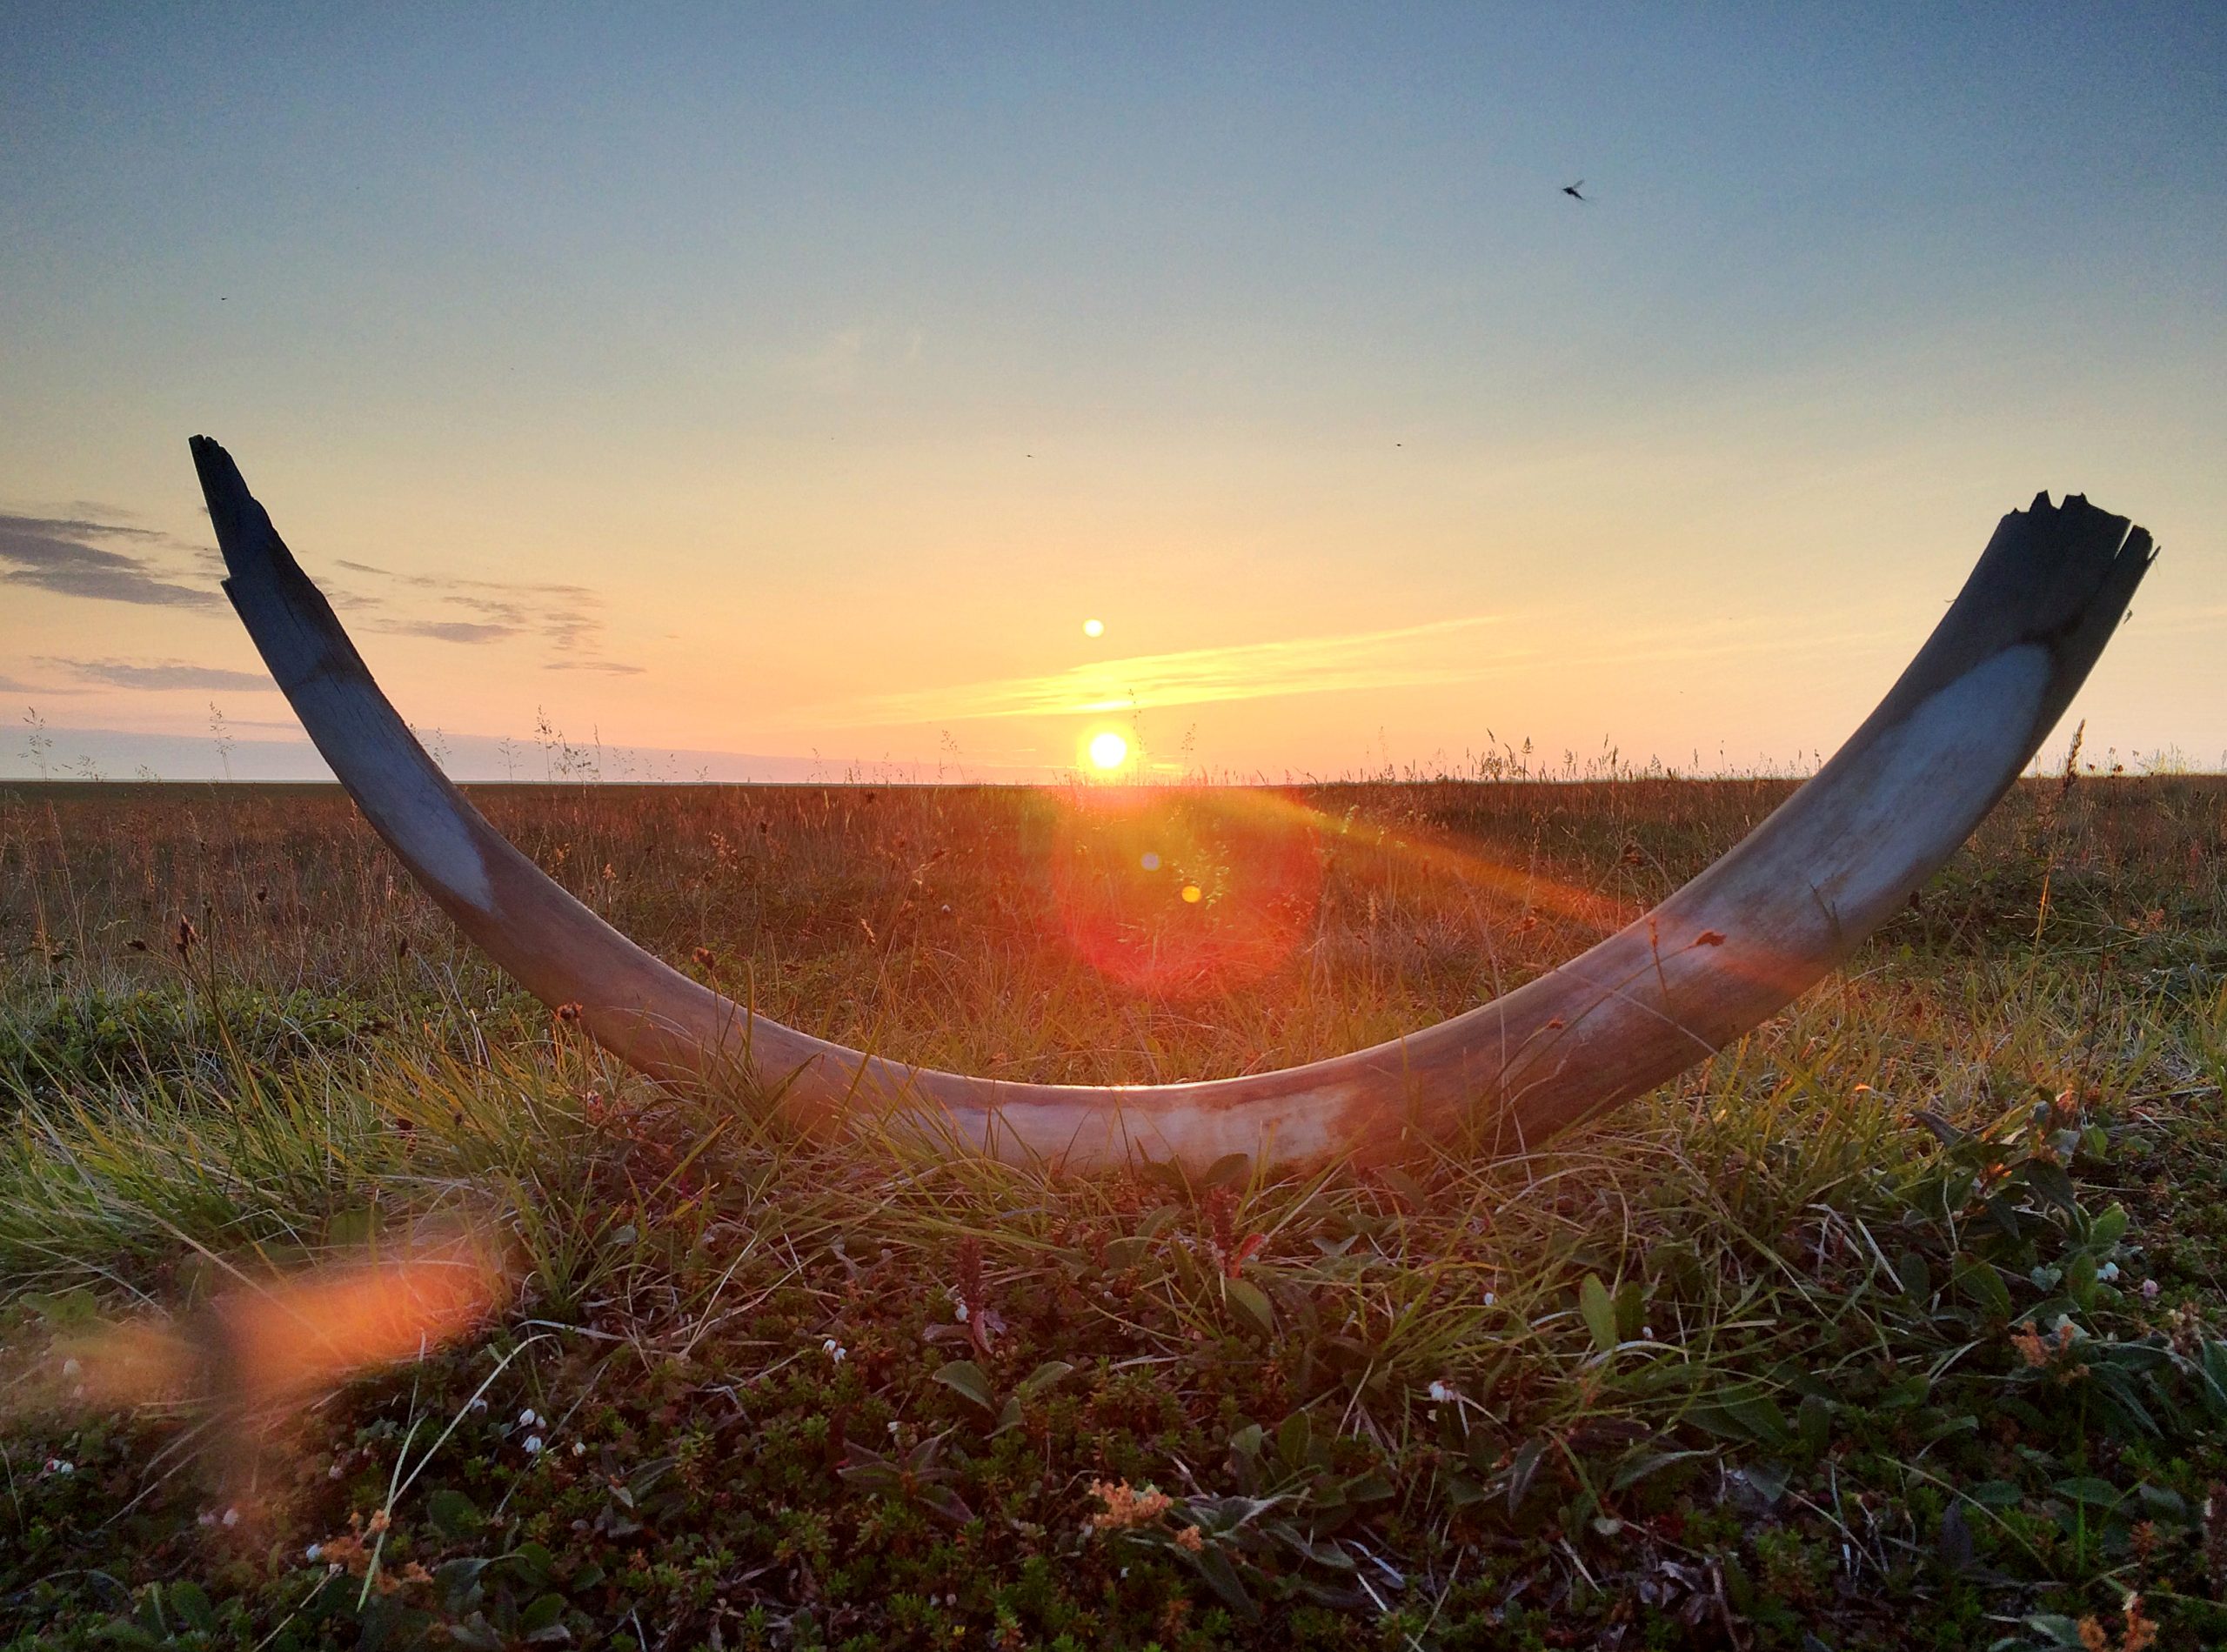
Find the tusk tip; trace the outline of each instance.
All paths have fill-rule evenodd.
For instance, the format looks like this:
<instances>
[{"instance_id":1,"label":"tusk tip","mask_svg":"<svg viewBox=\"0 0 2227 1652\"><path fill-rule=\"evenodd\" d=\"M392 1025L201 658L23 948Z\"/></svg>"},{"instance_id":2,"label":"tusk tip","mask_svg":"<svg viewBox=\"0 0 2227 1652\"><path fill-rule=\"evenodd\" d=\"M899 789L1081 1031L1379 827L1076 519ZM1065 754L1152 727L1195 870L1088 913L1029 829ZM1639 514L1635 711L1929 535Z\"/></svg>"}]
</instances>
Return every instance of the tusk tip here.
<instances>
[{"instance_id":1,"label":"tusk tip","mask_svg":"<svg viewBox=\"0 0 2227 1652\"><path fill-rule=\"evenodd\" d=\"M278 538L267 513L250 491L235 460L219 443L205 435L190 437L189 445L228 574L234 579L248 574L266 573L291 564L291 558Z\"/></svg>"}]
</instances>

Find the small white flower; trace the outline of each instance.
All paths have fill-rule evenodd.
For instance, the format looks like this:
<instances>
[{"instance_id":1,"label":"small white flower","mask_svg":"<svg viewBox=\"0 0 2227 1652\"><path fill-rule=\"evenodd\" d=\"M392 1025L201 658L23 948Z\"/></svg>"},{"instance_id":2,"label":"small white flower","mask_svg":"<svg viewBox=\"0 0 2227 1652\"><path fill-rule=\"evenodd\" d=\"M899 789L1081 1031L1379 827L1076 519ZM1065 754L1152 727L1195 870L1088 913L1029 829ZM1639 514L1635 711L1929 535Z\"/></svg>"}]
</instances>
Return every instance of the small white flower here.
<instances>
[{"instance_id":1,"label":"small white flower","mask_svg":"<svg viewBox=\"0 0 2227 1652\"><path fill-rule=\"evenodd\" d=\"M1650 1325L1643 1325L1642 1328L1642 1340L1652 1341L1655 1339L1655 1333L1654 1328Z\"/></svg>"},{"instance_id":2,"label":"small white flower","mask_svg":"<svg viewBox=\"0 0 2227 1652\"><path fill-rule=\"evenodd\" d=\"M222 1525L227 1528L234 1528L238 1524L240 1518L239 1511L235 1506L225 1509L222 1518Z\"/></svg>"},{"instance_id":3,"label":"small white flower","mask_svg":"<svg viewBox=\"0 0 2227 1652\"><path fill-rule=\"evenodd\" d=\"M64 1377L74 1377L79 1374L82 1368L78 1361L73 1357L66 1358L61 1369Z\"/></svg>"},{"instance_id":4,"label":"small white flower","mask_svg":"<svg viewBox=\"0 0 2227 1652\"><path fill-rule=\"evenodd\" d=\"M1434 1380L1428 1386L1428 1396L1435 1403L1448 1403L1455 1398L1455 1391L1441 1381Z\"/></svg>"},{"instance_id":5,"label":"small white flower","mask_svg":"<svg viewBox=\"0 0 2227 1652\"><path fill-rule=\"evenodd\" d=\"M1482 1295L1482 1305L1488 1308L1494 1307L1496 1303L1496 1292L1488 1289Z\"/></svg>"},{"instance_id":6,"label":"small white flower","mask_svg":"<svg viewBox=\"0 0 2227 1652\"><path fill-rule=\"evenodd\" d=\"M2114 1261L2104 1263L2099 1271L2099 1277L2106 1282L2116 1281L2120 1276L2119 1266Z\"/></svg>"},{"instance_id":7,"label":"small white flower","mask_svg":"<svg viewBox=\"0 0 2227 1652\"><path fill-rule=\"evenodd\" d=\"M322 1545L318 1543L309 1544L304 1552L305 1562L313 1563L318 1561L322 1555Z\"/></svg>"},{"instance_id":8,"label":"small white flower","mask_svg":"<svg viewBox=\"0 0 2227 1652\"><path fill-rule=\"evenodd\" d=\"M576 1457L584 1455L587 1448L585 1441L576 1439L572 1448L572 1453Z\"/></svg>"},{"instance_id":9,"label":"small white flower","mask_svg":"<svg viewBox=\"0 0 2227 1652\"><path fill-rule=\"evenodd\" d=\"M66 1476L74 1474L74 1464L68 1461L57 1458L50 1458L45 1461L44 1474L56 1476Z\"/></svg>"},{"instance_id":10,"label":"small white flower","mask_svg":"<svg viewBox=\"0 0 2227 1652\"><path fill-rule=\"evenodd\" d=\"M529 1455L538 1455L543 1450L545 1442L539 1435L533 1435L526 1437L523 1443L523 1449Z\"/></svg>"},{"instance_id":11,"label":"small white flower","mask_svg":"<svg viewBox=\"0 0 2227 1652\"><path fill-rule=\"evenodd\" d=\"M344 1474L343 1464L337 1460L328 1468L328 1479L336 1481L342 1479Z\"/></svg>"},{"instance_id":12,"label":"small white flower","mask_svg":"<svg viewBox=\"0 0 2227 1652\"><path fill-rule=\"evenodd\" d=\"M484 1413L489 1409L488 1402L484 1396L475 1396L468 1402L467 1410L472 1413Z\"/></svg>"},{"instance_id":13,"label":"small white flower","mask_svg":"<svg viewBox=\"0 0 2227 1652\"><path fill-rule=\"evenodd\" d=\"M969 1320L970 1311L965 1301L960 1301L954 1309L954 1317L959 1323L966 1323Z\"/></svg>"},{"instance_id":14,"label":"small white flower","mask_svg":"<svg viewBox=\"0 0 2227 1652\"><path fill-rule=\"evenodd\" d=\"M518 1427L532 1427L543 1420L529 1407L520 1412L517 1420Z\"/></svg>"},{"instance_id":15,"label":"small white flower","mask_svg":"<svg viewBox=\"0 0 2227 1652\"><path fill-rule=\"evenodd\" d=\"M2146 1301L2153 1301L2160 1294L2162 1287L2155 1278L2147 1278L2143 1282L2141 1288L2142 1294Z\"/></svg>"},{"instance_id":16,"label":"small white flower","mask_svg":"<svg viewBox=\"0 0 2227 1652\"><path fill-rule=\"evenodd\" d=\"M823 1350L832 1361L839 1364L847 1357L847 1350L831 1336L823 1341Z\"/></svg>"},{"instance_id":17,"label":"small white flower","mask_svg":"<svg viewBox=\"0 0 2227 1652\"><path fill-rule=\"evenodd\" d=\"M892 1420L886 1425L887 1433L893 1438L900 1433L901 1424L899 1420Z\"/></svg>"}]
</instances>

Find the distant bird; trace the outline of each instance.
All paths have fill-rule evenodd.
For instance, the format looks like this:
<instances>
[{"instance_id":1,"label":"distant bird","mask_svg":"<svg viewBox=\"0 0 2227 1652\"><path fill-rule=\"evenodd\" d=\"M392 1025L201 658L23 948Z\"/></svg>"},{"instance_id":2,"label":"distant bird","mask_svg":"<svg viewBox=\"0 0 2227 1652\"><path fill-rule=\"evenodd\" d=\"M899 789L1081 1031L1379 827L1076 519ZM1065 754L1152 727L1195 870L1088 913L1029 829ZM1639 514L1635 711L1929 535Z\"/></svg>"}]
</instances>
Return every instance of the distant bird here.
<instances>
[{"instance_id":1,"label":"distant bird","mask_svg":"<svg viewBox=\"0 0 2227 1652\"><path fill-rule=\"evenodd\" d=\"M1585 180L1582 178L1570 185L1563 186L1562 192L1581 202L1588 201L1588 197L1584 197L1579 192Z\"/></svg>"}]
</instances>

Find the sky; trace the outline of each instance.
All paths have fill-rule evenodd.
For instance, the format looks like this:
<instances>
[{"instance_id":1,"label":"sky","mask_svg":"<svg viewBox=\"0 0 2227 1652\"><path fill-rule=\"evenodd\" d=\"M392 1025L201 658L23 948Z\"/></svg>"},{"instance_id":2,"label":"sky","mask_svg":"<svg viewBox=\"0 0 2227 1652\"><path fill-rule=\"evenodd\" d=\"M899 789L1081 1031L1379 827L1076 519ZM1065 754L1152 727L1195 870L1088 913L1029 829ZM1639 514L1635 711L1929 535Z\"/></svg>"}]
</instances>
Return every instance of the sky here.
<instances>
[{"instance_id":1,"label":"sky","mask_svg":"<svg viewBox=\"0 0 2227 1652\"><path fill-rule=\"evenodd\" d=\"M1077 767L1098 734L1121 736L1124 773L1253 777L1462 769L1509 749L1548 766L1656 759L1682 770L1806 769L1860 722L1940 615L2003 512L2075 491L2152 529L2164 554L2051 748L2084 719L2090 756L2227 765L2227 10L2217 6L137 7L14 3L0 77L0 774L308 775L321 772L224 599L185 438L223 440L400 708L459 777L538 779L581 760L611 778L1031 778Z\"/></svg>"}]
</instances>

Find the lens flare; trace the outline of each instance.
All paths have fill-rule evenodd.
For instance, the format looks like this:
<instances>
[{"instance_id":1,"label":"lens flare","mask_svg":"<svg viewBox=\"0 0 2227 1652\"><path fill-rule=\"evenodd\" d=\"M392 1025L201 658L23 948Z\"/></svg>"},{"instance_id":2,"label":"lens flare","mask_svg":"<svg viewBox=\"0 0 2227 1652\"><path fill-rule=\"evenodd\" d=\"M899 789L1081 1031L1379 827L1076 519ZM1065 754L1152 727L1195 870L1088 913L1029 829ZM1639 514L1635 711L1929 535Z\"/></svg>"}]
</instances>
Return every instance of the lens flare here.
<instances>
[{"instance_id":1,"label":"lens flare","mask_svg":"<svg viewBox=\"0 0 2227 1652\"><path fill-rule=\"evenodd\" d=\"M1094 735L1088 743L1087 749L1091 762L1101 771L1112 771L1119 768L1127 759L1129 749L1127 740L1116 732L1107 731Z\"/></svg>"},{"instance_id":2,"label":"lens flare","mask_svg":"<svg viewBox=\"0 0 2227 1652\"><path fill-rule=\"evenodd\" d=\"M1241 988L1287 966L1308 938L1318 914L1326 855L1320 820L1314 812L1249 793L1169 786L1079 786L1047 798L1053 828L1046 840L1044 867L1060 929L1081 961L1125 990L1176 1002L1207 999Z\"/></svg>"}]
</instances>

